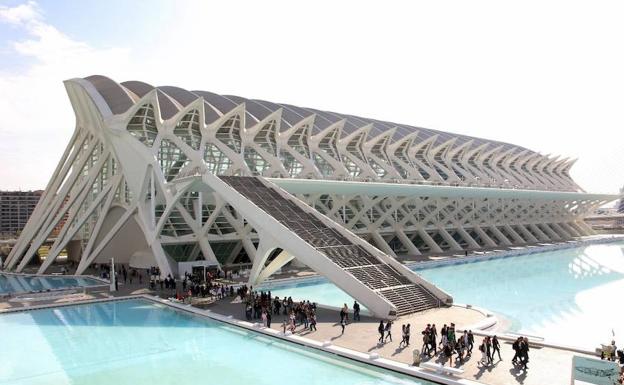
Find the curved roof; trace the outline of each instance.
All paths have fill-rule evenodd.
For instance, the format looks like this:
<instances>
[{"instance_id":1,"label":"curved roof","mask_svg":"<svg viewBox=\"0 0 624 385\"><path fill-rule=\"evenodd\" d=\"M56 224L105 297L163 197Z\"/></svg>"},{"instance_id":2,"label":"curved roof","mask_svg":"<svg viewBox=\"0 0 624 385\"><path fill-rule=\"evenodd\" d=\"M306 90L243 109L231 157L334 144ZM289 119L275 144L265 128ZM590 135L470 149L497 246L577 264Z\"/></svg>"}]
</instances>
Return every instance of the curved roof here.
<instances>
[{"instance_id":1,"label":"curved roof","mask_svg":"<svg viewBox=\"0 0 624 385\"><path fill-rule=\"evenodd\" d=\"M206 124L211 123L240 105L244 103L246 112L246 127L250 127L277 110L282 109L281 132L288 129L305 118L315 115L314 124L311 134L317 134L333 124L344 120L342 138L365 126L370 125L369 138L375 137L396 127L392 139L396 141L412 133L417 132L419 142L437 135L432 145L439 145L455 138L455 144L461 144L472 140L475 148L483 144L489 144L494 147L501 146L505 149L524 149L523 147L501 142L430 129L382 121L350 115L259 100L247 99L239 96L227 95L220 95L206 91L189 91L173 86L163 86L155 87L141 81L127 81L120 84L106 77L99 75L94 75L86 78L102 96L114 114L120 114L126 111L143 96L154 89L158 89L158 98L162 118L167 120L193 101L200 97L204 98L206 114Z\"/></svg>"}]
</instances>

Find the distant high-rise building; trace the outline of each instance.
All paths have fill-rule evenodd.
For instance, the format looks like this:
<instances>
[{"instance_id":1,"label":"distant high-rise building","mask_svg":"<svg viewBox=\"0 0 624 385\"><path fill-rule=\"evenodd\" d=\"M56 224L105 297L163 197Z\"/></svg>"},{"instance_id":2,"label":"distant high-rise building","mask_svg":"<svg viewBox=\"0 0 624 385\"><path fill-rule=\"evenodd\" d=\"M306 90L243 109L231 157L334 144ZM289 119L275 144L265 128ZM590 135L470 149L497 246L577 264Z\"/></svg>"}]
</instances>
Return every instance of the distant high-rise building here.
<instances>
[{"instance_id":1,"label":"distant high-rise building","mask_svg":"<svg viewBox=\"0 0 624 385\"><path fill-rule=\"evenodd\" d=\"M36 191L0 191L0 236L13 236L18 235L26 224L29 218L44 191L38 190Z\"/></svg>"},{"instance_id":2,"label":"distant high-rise building","mask_svg":"<svg viewBox=\"0 0 624 385\"><path fill-rule=\"evenodd\" d=\"M621 198L616 205L618 213L624 213L624 198ZM620 194L623 195L624 195L624 185L620 190Z\"/></svg>"}]
</instances>

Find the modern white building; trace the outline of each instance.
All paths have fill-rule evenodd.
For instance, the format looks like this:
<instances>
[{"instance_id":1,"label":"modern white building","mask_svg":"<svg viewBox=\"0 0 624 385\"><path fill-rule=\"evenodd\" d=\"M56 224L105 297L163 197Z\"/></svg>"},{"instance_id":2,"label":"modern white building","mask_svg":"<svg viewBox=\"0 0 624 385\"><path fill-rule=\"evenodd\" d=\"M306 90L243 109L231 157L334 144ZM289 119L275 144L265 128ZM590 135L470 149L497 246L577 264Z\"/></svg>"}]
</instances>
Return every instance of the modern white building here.
<instances>
[{"instance_id":1,"label":"modern white building","mask_svg":"<svg viewBox=\"0 0 624 385\"><path fill-rule=\"evenodd\" d=\"M44 273L64 248L78 263L77 274L82 274L91 263L114 260L135 265L158 265L165 274L176 272L177 262L204 259L223 266L251 262L250 284L257 284L294 259L324 275L379 316L398 315L453 301L448 295L398 263L397 257L564 240L593 233L581 219L589 211L617 196L585 193L568 175L574 160L544 155L515 145L405 125L263 101L130 81L119 84L101 75L64 82L76 115L76 130L27 226L5 263L5 268L22 271L61 220L66 220L38 272Z\"/></svg>"}]
</instances>

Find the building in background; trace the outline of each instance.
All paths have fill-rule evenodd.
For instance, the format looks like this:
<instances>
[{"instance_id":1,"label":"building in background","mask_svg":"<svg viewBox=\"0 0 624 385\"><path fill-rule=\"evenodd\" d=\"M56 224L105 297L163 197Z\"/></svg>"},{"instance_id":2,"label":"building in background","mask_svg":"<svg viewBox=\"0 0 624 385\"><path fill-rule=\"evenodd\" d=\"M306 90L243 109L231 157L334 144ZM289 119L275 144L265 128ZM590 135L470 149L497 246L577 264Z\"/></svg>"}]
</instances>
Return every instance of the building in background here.
<instances>
[{"instance_id":1,"label":"building in background","mask_svg":"<svg viewBox=\"0 0 624 385\"><path fill-rule=\"evenodd\" d=\"M43 192L41 189L36 191L0 191L0 238L14 238L18 236L26 224L31 214L35 208Z\"/></svg>"},{"instance_id":2,"label":"building in background","mask_svg":"<svg viewBox=\"0 0 624 385\"><path fill-rule=\"evenodd\" d=\"M595 233L582 219L588 212L617 198L613 195L585 193L568 174L574 161L544 155L512 144L337 113L168 86L155 87L139 81L117 82L99 75L64 82L76 115L76 130L37 208L3 266L21 272L62 219L66 218L38 272L44 273L64 249L77 263L77 275L94 262L116 261L138 267L159 266L163 274L176 274L178 261L206 260L223 268L250 265L249 283L255 286L294 259L323 275L381 317L412 312L452 301L448 295L412 272L399 261L427 254L462 253L466 251L565 240Z\"/></svg>"}]
</instances>

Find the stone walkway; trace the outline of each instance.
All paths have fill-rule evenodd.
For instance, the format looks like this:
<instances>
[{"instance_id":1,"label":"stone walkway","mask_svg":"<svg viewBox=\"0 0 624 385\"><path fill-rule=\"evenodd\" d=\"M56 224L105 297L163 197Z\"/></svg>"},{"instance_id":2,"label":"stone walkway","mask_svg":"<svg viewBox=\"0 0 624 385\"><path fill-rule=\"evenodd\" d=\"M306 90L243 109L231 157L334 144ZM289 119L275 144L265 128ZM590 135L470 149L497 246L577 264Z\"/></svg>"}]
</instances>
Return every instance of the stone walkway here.
<instances>
[{"instance_id":1,"label":"stone walkway","mask_svg":"<svg viewBox=\"0 0 624 385\"><path fill-rule=\"evenodd\" d=\"M435 323L439 331L444 323L455 322L457 329L462 329L462 325L472 324L483 318L482 314L474 310L453 307L431 310L405 318L401 318L392 326L393 341L382 344L378 343L379 335L377 331L379 320L363 316L360 322L351 322L346 326L345 333L341 335L341 328L339 324L339 314L335 311L321 309L317 312L318 330L314 332L303 330L303 326L297 327L295 334L321 342L328 341L339 346L366 353L376 352L382 357L405 363L412 363L412 351L415 347L420 350L422 346L422 338L420 332L425 328L427 323ZM570 383L572 352L550 348L531 347L529 369L525 371L514 367L511 362L514 353L510 343L501 341L501 360L496 359L492 366L483 366L478 363L481 353L477 350L482 338L475 335L475 345L472 356L462 366L457 362L452 363L454 367L462 367L465 371L463 377L469 379L492 385L520 384L525 385L566 385ZM237 300L227 298L209 305L207 309L225 315L230 315L241 320L245 319L243 305ZM401 337L401 327L403 323L411 323L411 345L406 348L398 348ZM282 330L283 315L274 315L272 321L271 329ZM436 357L425 360L441 363L441 359Z\"/></svg>"}]
</instances>

